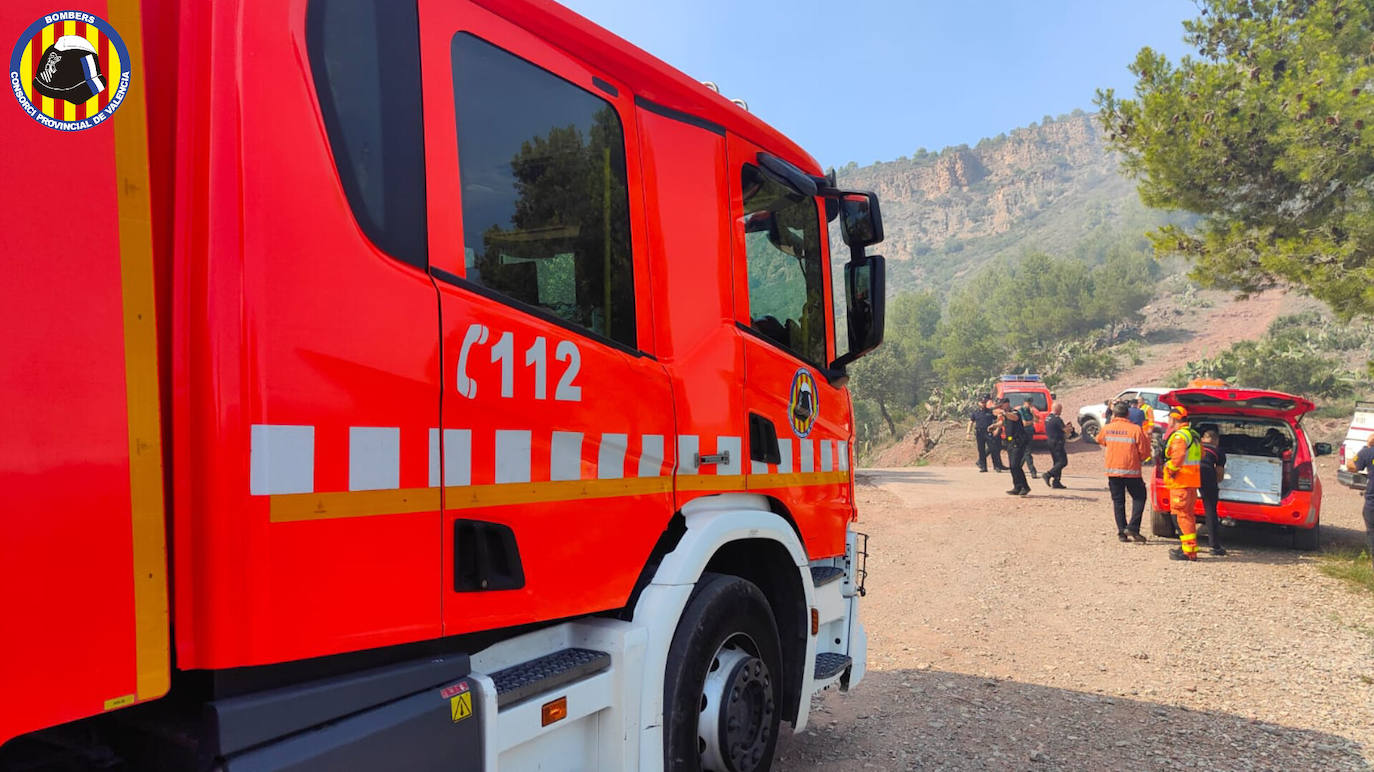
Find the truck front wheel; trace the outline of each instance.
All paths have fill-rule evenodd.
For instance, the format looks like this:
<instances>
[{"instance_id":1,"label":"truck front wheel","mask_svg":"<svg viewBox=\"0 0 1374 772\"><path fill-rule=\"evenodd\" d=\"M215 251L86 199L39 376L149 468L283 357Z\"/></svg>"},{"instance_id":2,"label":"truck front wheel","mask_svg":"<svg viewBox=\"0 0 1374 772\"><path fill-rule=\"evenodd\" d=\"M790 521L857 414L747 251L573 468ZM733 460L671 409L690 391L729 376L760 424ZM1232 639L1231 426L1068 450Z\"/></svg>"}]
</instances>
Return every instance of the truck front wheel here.
<instances>
[{"instance_id":1,"label":"truck front wheel","mask_svg":"<svg viewBox=\"0 0 1374 772\"><path fill-rule=\"evenodd\" d=\"M1095 419L1089 418L1085 418L1080 420L1081 433L1083 441L1092 443L1096 442L1096 438L1100 428L1099 424Z\"/></svg>"},{"instance_id":2,"label":"truck front wheel","mask_svg":"<svg viewBox=\"0 0 1374 772\"><path fill-rule=\"evenodd\" d=\"M778 738L781 704L781 654L775 619L768 602L757 586L739 577L706 572L697 583L677 627L667 656L663 702L665 769L675 772L748 772L770 768Z\"/></svg>"}]
</instances>

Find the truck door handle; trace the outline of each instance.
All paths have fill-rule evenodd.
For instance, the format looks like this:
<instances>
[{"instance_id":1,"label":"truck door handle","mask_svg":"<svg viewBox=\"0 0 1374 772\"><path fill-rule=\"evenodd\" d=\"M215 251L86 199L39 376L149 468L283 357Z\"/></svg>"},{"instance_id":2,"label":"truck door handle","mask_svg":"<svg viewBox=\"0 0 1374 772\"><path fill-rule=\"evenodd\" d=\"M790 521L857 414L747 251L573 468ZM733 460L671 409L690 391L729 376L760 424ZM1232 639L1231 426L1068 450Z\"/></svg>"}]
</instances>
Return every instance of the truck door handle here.
<instances>
[{"instance_id":1,"label":"truck door handle","mask_svg":"<svg viewBox=\"0 0 1374 772\"><path fill-rule=\"evenodd\" d=\"M707 455L696 454L696 466L713 465L728 465L730 462L730 452L727 450L720 453Z\"/></svg>"}]
</instances>

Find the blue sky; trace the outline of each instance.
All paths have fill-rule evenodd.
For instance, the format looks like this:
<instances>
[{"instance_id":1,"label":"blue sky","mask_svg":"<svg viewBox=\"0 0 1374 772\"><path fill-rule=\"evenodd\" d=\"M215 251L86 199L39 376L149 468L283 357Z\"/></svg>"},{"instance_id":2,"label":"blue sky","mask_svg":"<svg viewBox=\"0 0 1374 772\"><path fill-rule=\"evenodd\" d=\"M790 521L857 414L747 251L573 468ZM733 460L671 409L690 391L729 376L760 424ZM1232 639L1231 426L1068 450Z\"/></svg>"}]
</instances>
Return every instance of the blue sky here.
<instances>
[{"instance_id":1,"label":"blue sky","mask_svg":"<svg viewBox=\"0 0 1374 772\"><path fill-rule=\"evenodd\" d=\"M718 82L724 95L745 99L754 112L800 143L825 166L895 159L923 147L932 150L977 140L1078 108L1091 111L1094 89L1107 86L1129 94L1134 82L1126 67L1146 44L1176 60L1185 52L1181 22L1198 14L1191 0L847 0L563 0L564 4L696 78Z\"/></svg>"}]
</instances>

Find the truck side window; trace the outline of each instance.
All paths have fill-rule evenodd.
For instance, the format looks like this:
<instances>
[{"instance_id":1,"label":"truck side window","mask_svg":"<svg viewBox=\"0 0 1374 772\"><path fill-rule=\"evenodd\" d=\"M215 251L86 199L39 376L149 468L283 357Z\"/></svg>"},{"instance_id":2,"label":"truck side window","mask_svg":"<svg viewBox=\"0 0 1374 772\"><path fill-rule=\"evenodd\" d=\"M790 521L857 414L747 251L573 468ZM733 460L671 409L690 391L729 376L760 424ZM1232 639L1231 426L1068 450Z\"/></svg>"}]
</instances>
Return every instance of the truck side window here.
<instances>
[{"instance_id":1,"label":"truck side window","mask_svg":"<svg viewBox=\"0 0 1374 772\"><path fill-rule=\"evenodd\" d=\"M467 33L457 33L451 43L455 93L467 281L631 347L636 345L632 258L624 134L621 120L611 103L555 75Z\"/></svg>"},{"instance_id":2,"label":"truck side window","mask_svg":"<svg viewBox=\"0 0 1374 772\"><path fill-rule=\"evenodd\" d=\"M329 142L347 200L362 231L378 248L394 257L423 269L427 266L427 224L417 5L414 1L394 3L387 0L311 0L307 13L307 50Z\"/></svg>"},{"instance_id":3,"label":"truck side window","mask_svg":"<svg viewBox=\"0 0 1374 772\"><path fill-rule=\"evenodd\" d=\"M819 215L815 200L804 196L764 175L756 166L744 165L742 173L745 241L751 327L760 334L793 352L806 362L822 365L826 363L826 333L823 274L825 270L820 243Z\"/></svg>"}]
</instances>

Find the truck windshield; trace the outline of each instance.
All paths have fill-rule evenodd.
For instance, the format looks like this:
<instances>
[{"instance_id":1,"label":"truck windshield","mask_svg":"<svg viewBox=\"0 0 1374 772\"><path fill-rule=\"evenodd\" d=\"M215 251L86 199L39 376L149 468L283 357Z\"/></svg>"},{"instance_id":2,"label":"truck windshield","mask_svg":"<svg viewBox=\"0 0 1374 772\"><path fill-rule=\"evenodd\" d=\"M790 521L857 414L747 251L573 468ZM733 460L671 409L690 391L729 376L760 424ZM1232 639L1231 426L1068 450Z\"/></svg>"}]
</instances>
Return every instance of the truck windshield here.
<instances>
[{"instance_id":1,"label":"truck windshield","mask_svg":"<svg viewBox=\"0 0 1374 772\"><path fill-rule=\"evenodd\" d=\"M1004 394L1011 402L1012 406L1019 408L1025 401L1028 396L1031 400L1032 406L1036 409L1041 411L1048 410L1048 402L1047 395L1043 392L1025 392L1009 391Z\"/></svg>"}]
</instances>

